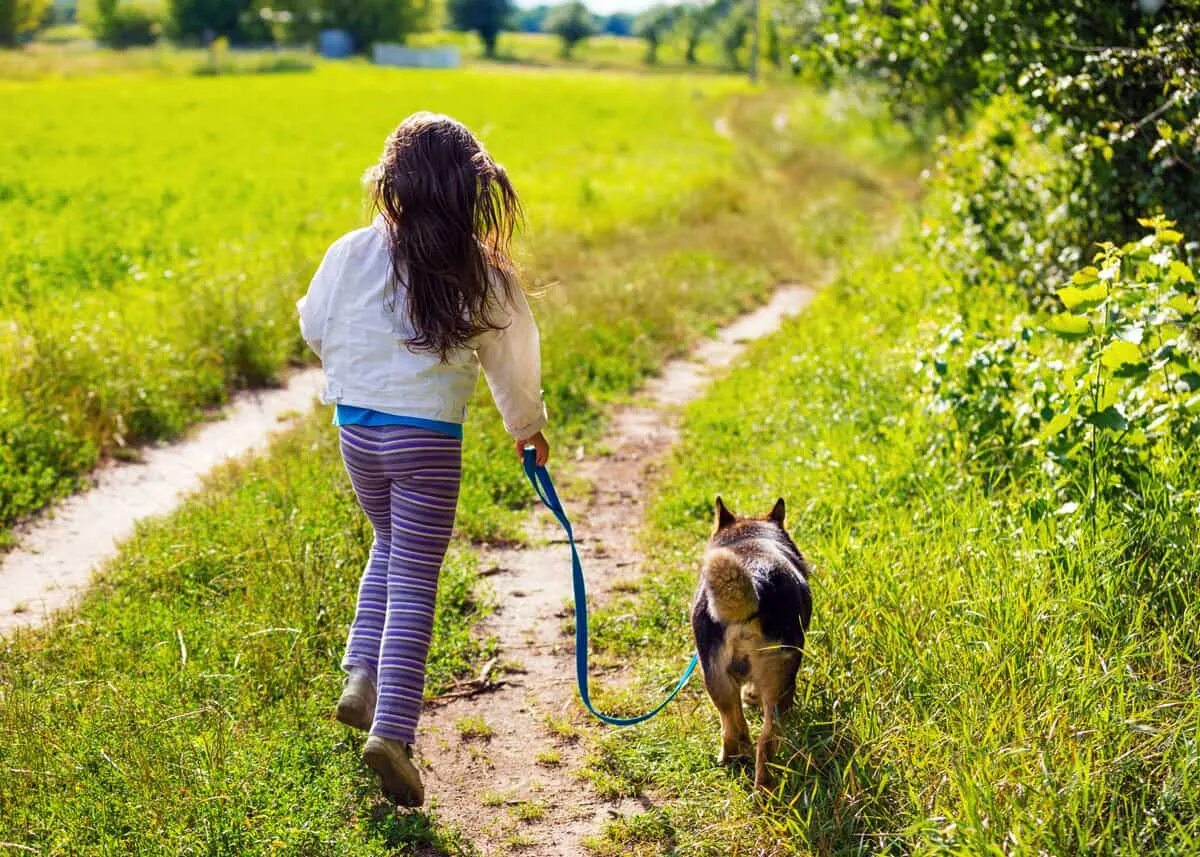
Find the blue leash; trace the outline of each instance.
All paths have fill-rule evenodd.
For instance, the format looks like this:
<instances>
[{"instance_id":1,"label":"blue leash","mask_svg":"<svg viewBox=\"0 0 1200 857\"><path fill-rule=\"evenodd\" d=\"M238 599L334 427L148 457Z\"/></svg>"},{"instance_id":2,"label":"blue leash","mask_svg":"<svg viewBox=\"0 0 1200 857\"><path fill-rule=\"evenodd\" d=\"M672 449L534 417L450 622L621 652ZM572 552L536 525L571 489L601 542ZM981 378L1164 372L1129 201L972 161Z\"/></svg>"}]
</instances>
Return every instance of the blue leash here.
<instances>
[{"instance_id":1,"label":"blue leash","mask_svg":"<svg viewBox=\"0 0 1200 857\"><path fill-rule=\"evenodd\" d=\"M588 674L588 616L585 579L572 528L547 469L536 464L535 451L532 447L525 447L523 463L525 472L539 498L558 520L566 533L571 552L576 634L576 662L577 680L581 698L587 709L601 721L614 726L630 726L646 721L658 713L674 698L690 679L698 663L698 657L694 654L680 679L663 702L647 713L635 717L623 718L606 715L596 710L590 700Z\"/></svg>"}]
</instances>

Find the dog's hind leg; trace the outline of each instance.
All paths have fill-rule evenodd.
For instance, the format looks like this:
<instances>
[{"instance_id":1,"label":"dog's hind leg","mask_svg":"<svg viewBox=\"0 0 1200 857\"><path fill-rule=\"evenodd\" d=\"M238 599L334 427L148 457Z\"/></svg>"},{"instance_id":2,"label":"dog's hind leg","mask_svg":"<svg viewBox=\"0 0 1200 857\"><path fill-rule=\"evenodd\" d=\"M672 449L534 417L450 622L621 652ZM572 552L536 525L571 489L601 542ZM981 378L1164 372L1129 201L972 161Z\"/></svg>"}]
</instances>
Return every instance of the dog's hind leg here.
<instances>
[{"instance_id":1,"label":"dog's hind leg","mask_svg":"<svg viewBox=\"0 0 1200 857\"><path fill-rule=\"evenodd\" d=\"M764 719L757 743L755 763L755 788L767 790L773 785L774 778L768 767L776 752L778 743L777 727L778 709L778 702L775 698L763 696L763 707Z\"/></svg>"},{"instance_id":2,"label":"dog's hind leg","mask_svg":"<svg viewBox=\"0 0 1200 857\"><path fill-rule=\"evenodd\" d=\"M724 764L735 758L749 756L751 744L748 725L745 718L738 687L727 674L715 671L711 675L705 671L705 682L708 692L719 712L722 728L722 747L717 759L719 763Z\"/></svg>"},{"instance_id":3,"label":"dog's hind leg","mask_svg":"<svg viewBox=\"0 0 1200 857\"><path fill-rule=\"evenodd\" d=\"M763 659L756 663L755 677L756 685L762 701L763 723L756 747L755 788L770 789L774 779L768 766L777 753L780 742L778 721L794 706L796 674L800 657L775 657Z\"/></svg>"}]
</instances>

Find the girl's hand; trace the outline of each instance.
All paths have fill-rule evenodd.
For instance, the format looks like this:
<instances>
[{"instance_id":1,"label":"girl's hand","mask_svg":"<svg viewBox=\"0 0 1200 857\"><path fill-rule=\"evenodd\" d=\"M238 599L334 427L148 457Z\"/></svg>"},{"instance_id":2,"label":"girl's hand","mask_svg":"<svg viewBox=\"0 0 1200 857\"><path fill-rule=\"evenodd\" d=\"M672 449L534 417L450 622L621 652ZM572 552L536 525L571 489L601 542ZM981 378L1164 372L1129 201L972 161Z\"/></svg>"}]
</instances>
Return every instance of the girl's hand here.
<instances>
[{"instance_id":1,"label":"girl's hand","mask_svg":"<svg viewBox=\"0 0 1200 857\"><path fill-rule=\"evenodd\" d=\"M549 453L549 444L541 431L528 438L516 442L515 447L518 458L523 459L525 446L532 446L535 450L535 458L537 466L544 466L548 459Z\"/></svg>"}]
</instances>

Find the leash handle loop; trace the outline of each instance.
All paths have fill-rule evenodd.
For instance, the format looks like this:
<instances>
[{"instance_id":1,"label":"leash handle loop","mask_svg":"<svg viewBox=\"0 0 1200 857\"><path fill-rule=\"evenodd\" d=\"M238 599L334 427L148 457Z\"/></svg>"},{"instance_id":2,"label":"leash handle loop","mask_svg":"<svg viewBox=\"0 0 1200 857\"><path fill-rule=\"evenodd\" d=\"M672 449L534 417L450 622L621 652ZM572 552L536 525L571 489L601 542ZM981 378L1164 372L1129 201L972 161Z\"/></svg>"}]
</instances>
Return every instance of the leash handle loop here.
<instances>
[{"instance_id":1,"label":"leash handle loop","mask_svg":"<svg viewBox=\"0 0 1200 857\"><path fill-rule=\"evenodd\" d=\"M686 685L698 665L698 656L693 655L682 676L664 700L650 712L634 717L616 717L600 713L592 704L589 691L589 641L586 585L582 565L571 526L548 470L536 464L535 450L531 447L525 447L523 459L524 470L537 496L556 518L564 529L571 552L575 619L575 640L577 681L581 699L588 711L605 723L615 726L630 726L646 721L661 711Z\"/></svg>"}]
</instances>

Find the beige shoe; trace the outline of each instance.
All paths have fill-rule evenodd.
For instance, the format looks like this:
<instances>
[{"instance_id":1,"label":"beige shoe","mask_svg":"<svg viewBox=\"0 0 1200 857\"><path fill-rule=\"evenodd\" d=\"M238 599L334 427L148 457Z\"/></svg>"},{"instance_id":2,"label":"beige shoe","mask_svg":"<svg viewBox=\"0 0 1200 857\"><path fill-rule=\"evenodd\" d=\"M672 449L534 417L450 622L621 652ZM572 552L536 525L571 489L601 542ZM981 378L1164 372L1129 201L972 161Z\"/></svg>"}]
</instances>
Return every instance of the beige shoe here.
<instances>
[{"instance_id":1,"label":"beige shoe","mask_svg":"<svg viewBox=\"0 0 1200 857\"><path fill-rule=\"evenodd\" d=\"M400 806L419 807L423 804L424 794L423 785L419 772L412 761L411 746L401 741L373 735L366 740L363 751L363 761L380 776L382 792Z\"/></svg>"},{"instance_id":2,"label":"beige shoe","mask_svg":"<svg viewBox=\"0 0 1200 857\"><path fill-rule=\"evenodd\" d=\"M353 669L347 678L340 698L337 704L336 713L337 720L349 726L368 732L372 725L376 703L376 691L374 683L365 672Z\"/></svg>"}]
</instances>

